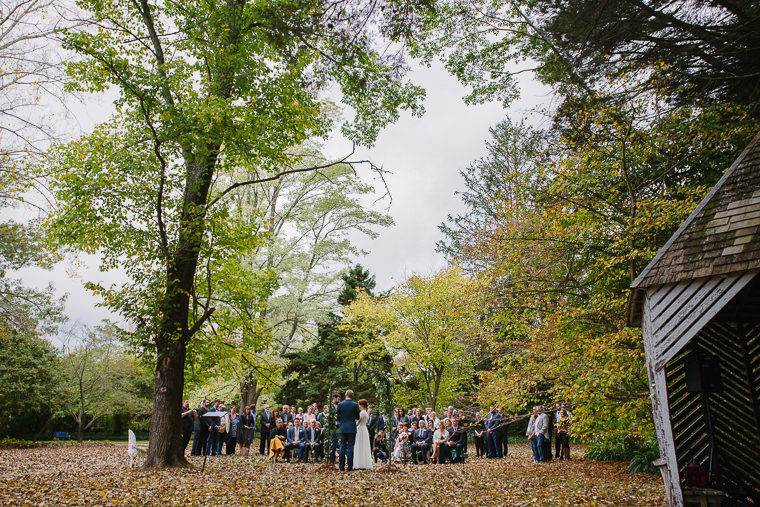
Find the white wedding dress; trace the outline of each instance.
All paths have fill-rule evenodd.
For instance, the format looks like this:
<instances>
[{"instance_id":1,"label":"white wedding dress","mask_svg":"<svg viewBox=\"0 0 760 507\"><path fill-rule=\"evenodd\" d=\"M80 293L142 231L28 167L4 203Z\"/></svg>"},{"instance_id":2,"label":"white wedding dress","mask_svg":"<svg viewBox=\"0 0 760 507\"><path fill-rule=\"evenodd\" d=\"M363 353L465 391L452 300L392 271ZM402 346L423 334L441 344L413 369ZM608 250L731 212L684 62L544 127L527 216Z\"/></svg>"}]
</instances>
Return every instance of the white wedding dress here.
<instances>
[{"instance_id":1,"label":"white wedding dress","mask_svg":"<svg viewBox=\"0 0 760 507\"><path fill-rule=\"evenodd\" d=\"M368 415L366 411L361 411L359 420L357 424L357 431L354 449L353 465L353 469L366 469L371 470L373 466L369 434L367 427Z\"/></svg>"}]
</instances>

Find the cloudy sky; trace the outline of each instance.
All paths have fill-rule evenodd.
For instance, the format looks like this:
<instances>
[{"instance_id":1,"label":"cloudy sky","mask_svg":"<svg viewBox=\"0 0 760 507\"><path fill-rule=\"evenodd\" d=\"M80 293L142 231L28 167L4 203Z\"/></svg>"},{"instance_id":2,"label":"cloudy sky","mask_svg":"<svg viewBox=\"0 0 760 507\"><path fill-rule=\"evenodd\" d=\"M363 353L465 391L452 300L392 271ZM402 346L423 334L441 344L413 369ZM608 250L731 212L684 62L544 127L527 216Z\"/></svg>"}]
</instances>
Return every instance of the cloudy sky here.
<instances>
[{"instance_id":1,"label":"cloudy sky","mask_svg":"<svg viewBox=\"0 0 760 507\"><path fill-rule=\"evenodd\" d=\"M357 152L356 159L367 158L391 173L385 176L393 201L379 201L375 206L379 210L388 210L396 225L382 231L378 239L356 238L356 243L369 254L358 261L376 275L379 289L386 290L414 273L426 274L445 266L445 259L435 252L435 242L442 238L437 227L450 214L461 212L464 208L455 192L464 186L458 171L485 154L485 142L489 137L488 129L508 115L515 119L530 116L530 110L549 101L549 92L527 78L523 82L521 98L507 111L499 103L467 107L462 100L467 91L439 65L432 68L415 67L410 77L427 90L426 113L421 119L406 114L382 132L374 148ZM67 313L72 321L92 325L107 317L119 319L96 305L99 301L82 288L84 280L110 282L119 281L118 275L98 273L96 258L83 256L61 262L53 271L25 270L20 274L26 284L41 287L53 282L59 294L68 294ZM100 98L72 107L72 122L85 132L106 117L111 108L108 98ZM350 151L350 144L337 138L327 144L326 149L328 157L343 157ZM382 196L382 182L376 181L375 186ZM532 118L533 123L540 123L540 118ZM373 178L369 171L363 177Z\"/></svg>"}]
</instances>

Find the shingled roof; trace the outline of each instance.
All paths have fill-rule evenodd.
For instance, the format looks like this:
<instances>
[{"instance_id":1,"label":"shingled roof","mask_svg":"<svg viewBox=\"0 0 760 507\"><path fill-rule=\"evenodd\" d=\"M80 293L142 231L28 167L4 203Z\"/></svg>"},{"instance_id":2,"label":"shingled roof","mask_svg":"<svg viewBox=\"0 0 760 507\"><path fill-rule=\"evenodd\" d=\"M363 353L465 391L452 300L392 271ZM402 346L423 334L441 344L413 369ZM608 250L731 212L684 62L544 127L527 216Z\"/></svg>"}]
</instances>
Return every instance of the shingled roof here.
<instances>
[{"instance_id":1,"label":"shingled roof","mask_svg":"<svg viewBox=\"0 0 760 507\"><path fill-rule=\"evenodd\" d=\"M629 319L632 325L638 325L642 289L699 278L745 271L760 268L760 134L759 132L710 192L640 274L631 286L633 290Z\"/></svg>"}]
</instances>

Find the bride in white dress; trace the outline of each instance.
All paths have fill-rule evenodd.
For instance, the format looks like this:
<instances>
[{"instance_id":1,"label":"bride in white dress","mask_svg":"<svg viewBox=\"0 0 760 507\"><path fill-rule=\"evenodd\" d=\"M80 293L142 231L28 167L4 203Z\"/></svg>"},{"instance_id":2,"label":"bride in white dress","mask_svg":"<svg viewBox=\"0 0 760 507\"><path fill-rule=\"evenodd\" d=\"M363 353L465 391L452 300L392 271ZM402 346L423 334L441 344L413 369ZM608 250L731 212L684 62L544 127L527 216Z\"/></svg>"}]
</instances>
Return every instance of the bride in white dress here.
<instances>
[{"instance_id":1,"label":"bride in white dress","mask_svg":"<svg viewBox=\"0 0 760 507\"><path fill-rule=\"evenodd\" d=\"M369 434L367 427L368 416L367 411L368 405L366 400L362 399L358 403L360 407L360 417L357 423L357 431L354 449L353 465L353 469L366 469L371 470L373 466Z\"/></svg>"}]
</instances>

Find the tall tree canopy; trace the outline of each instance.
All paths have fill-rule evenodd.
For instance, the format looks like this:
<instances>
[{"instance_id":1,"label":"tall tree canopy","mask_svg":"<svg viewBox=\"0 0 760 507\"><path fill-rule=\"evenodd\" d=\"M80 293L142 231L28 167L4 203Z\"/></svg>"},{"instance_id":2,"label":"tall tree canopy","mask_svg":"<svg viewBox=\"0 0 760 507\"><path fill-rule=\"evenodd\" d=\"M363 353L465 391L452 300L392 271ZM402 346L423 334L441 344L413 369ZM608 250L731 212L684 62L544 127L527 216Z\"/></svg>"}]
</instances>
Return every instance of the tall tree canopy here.
<instances>
[{"instance_id":1,"label":"tall tree canopy","mask_svg":"<svg viewBox=\"0 0 760 507\"><path fill-rule=\"evenodd\" d=\"M741 105L756 104L760 98L758 79L760 64L755 56L760 48L760 4L755 1L742 2L715 0L696 2L689 0L664 1L660 0L544 0L530 1L456 0L438 4L438 10L426 20L421 52L431 59L444 50L448 68L462 81L474 89L468 100L476 102L499 99L509 102L517 96L517 75L532 65L539 79L553 86L562 95L607 95L612 81L632 76L649 87L667 90L674 103L687 104L697 99L713 99ZM629 99L641 90L617 88L615 94Z\"/></svg>"},{"instance_id":2,"label":"tall tree canopy","mask_svg":"<svg viewBox=\"0 0 760 507\"><path fill-rule=\"evenodd\" d=\"M332 384L334 392L340 392L350 388L372 401L377 390L376 377L368 375L359 368L355 370L353 376L338 376L343 370L355 368L352 359L357 345L361 344L364 337L357 332L339 328L343 317L332 313L329 320L318 326L317 338L308 349L289 353L284 356L288 363L283 372L285 379L277 394L277 399L285 403L304 403L311 402L326 403L330 395L328 391ZM356 265L342 275L343 286L336 301L342 306L348 306L360 293L374 299L375 277L360 265ZM385 352L374 357L362 366L369 367L385 372L390 372L392 361L389 353Z\"/></svg>"},{"instance_id":3,"label":"tall tree canopy","mask_svg":"<svg viewBox=\"0 0 760 507\"><path fill-rule=\"evenodd\" d=\"M95 93L110 87L120 92L115 116L88 135L60 149L55 161L57 179L53 188L59 204L50 224L62 242L77 250L101 253L104 268L124 267L132 281L120 287L92 287L104 296L105 303L137 324L136 341L156 357L154 401L147 466L186 465L180 444L179 419L187 346L216 310L213 294L217 284L197 280L198 265L216 266L234 246L237 256L254 251L262 238L250 224L229 221L231 197L238 189L286 174L311 170L292 149L310 137L326 136L334 126L333 116L320 100L320 92L330 87L341 90L343 102L354 108L353 120L343 124L343 132L356 142L372 143L381 127L396 119L402 107L419 114L422 90L403 81L404 65L400 49L415 19L415 6L404 1L368 2L301 0L207 2L202 0L183 2L140 0L118 3L82 0L78 3L90 23L66 34L65 45L81 57L69 66L72 88ZM232 169L245 164L258 168L251 179L229 179Z\"/></svg>"},{"instance_id":4,"label":"tall tree canopy","mask_svg":"<svg viewBox=\"0 0 760 507\"><path fill-rule=\"evenodd\" d=\"M427 277L413 276L382 298L376 299L363 292L344 310L344 318L340 326L341 330L361 333L356 347L351 350L351 364L359 367L368 366L390 354L394 363L393 376L398 388L399 397L402 401L419 406L435 407L440 403L450 402L455 396L466 390L471 379L474 356L470 347L480 332L480 306L477 301L476 283L464 277L458 267L452 267Z\"/></svg>"}]
</instances>

